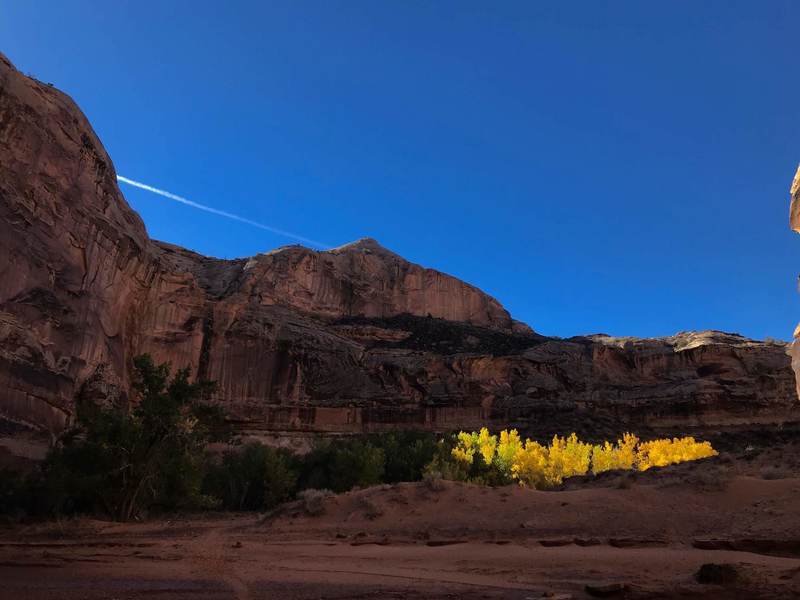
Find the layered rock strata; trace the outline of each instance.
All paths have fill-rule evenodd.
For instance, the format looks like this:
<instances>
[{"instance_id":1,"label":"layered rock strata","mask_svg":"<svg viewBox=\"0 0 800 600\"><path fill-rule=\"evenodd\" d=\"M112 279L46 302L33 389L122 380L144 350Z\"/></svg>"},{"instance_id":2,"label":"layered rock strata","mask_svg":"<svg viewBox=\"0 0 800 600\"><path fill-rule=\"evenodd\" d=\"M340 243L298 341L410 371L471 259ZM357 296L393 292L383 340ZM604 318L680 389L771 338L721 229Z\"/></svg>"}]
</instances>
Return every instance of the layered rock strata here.
<instances>
[{"instance_id":1,"label":"layered rock strata","mask_svg":"<svg viewBox=\"0 0 800 600\"><path fill-rule=\"evenodd\" d=\"M590 336L565 340L540 336L513 319L497 300L452 276L408 262L369 238L323 252L292 245L246 259L219 260L150 239L142 222L118 190L113 164L83 114L66 94L21 74L0 54L0 418L10 426L0 432L30 428L56 436L73 418L78 401L125 401L133 355L146 352L175 366L190 366L202 377L218 381L217 400L244 429L278 435L294 432L354 432L392 427L412 427L442 430L490 425L527 424L576 414L651 425L777 421L793 418L797 397L793 372L784 346L717 332L683 333L669 338L641 339Z\"/></svg>"}]
</instances>

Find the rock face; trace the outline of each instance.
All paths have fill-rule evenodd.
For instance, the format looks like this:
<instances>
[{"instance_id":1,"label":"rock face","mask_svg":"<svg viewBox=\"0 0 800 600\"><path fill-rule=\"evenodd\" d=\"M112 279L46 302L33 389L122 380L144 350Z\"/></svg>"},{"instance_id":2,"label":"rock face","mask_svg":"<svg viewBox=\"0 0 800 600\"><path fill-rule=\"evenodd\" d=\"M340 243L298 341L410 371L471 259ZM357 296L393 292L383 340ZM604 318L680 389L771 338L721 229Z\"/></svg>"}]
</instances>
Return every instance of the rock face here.
<instances>
[{"instance_id":1,"label":"rock face","mask_svg":"<svg viewBox=\"0 0 800 600\"><path fill-rule=\"evenodd\" d=\"M800 167L798 167L790 189L790 228L795 232L800 233ZM794 340L790 348L790 353L792 357L792 365L796 376L798 393L800 396L800 324L798 324L795 329L793 334Z\"/></svg>"},{"instance_id":2,"label":"rock face","mask_svg":"<svg viewBox=\"0 0 800 600\"><path fill-rule=\"evenodd\" d=\"M797 401L794 378L785 347L715 332L687 333L668 338L644 340L595 336L564 340L540 336L512 318L496 300L456 278L410 263L368 238L325 252L292 245L247 259L218 260L150 239L117 187L113 165L79 108L63 93L21 74L0 54L0 416L4 421L56 434L68 424L80 399L124 400L132 356L145 351L176 366L189 366L220 385L216 398L246 430L261 432L351 432L386 427L407 426L442 430L486 424L532 426L543 419L562 419L588 414L617 421L658 425L771 421L791 418Z\"/></svg>"},{"instance_id":3,"label":"rock face","mask_svg":"<svg viewBox=\"0 0 800 600\"><path fill-rule=\"evenodd\" d=\"M793 231L800 233L800 167L799 165L790 189L790 226Z\"/></svg>"}]
</instances>

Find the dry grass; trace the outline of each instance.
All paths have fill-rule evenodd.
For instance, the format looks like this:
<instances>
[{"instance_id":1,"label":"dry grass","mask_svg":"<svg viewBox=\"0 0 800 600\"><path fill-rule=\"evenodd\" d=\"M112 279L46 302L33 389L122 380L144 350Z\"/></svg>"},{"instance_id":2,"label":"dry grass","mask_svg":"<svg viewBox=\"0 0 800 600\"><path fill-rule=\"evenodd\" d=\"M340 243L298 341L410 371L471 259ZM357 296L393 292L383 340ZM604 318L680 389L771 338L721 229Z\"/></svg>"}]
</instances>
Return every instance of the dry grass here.
<instances>
[{"instance_id":1,"label":"dry grass","mask_svg":"<svg viewBox=\"0 0 800 600\"><path fill-rule=\"evenodd\" d=\"M438 492L443 491L446 487L446 485L441 474L437 472L430 472L425 474L423 478L423 482L426 488L430 491L434 492Z\"/></svg>"},{"instance_id":2,"label":"dry grass","mask_svg":"<svg viewBox=\"0 0 800 600\"><path fill-rule=\"evenodd\" d=\"M332 491L325 489L320 490L316 489L307 489L302 491L298 494L298 498L302 502L302 506L305 512L311 516L317 516L322 515L325 511L324 501L333 495Z\"/></svg>"},{"instance_id":3,"label":"dry grass","mask_svg":"<svg viewBox=\"0 0 800 600\"><path fill-rule=\"evenodd\" d=\"M365 517L370 520L375 520L384 514L384 511L382 507L368 497L361 497L359 501L360 507L363 509Z\"/></svg>"}]
</instances>

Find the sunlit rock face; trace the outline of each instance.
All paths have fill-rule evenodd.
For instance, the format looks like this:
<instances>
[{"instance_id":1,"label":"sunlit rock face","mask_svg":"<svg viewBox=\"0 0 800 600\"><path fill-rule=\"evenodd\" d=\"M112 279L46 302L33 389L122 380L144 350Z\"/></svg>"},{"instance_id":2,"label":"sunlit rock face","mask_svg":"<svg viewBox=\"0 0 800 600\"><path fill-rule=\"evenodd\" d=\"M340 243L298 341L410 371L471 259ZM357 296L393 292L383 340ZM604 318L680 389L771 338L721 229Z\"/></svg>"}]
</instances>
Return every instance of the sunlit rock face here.
<instances>
[{"instance_id":1,"label":"sunlit rock face","mask_svg":"<svg viewBox=\"0 0 800 600\"><path fill-rule=\"evenodd\" d=\"M126 348L133 307L138 306L157 277L157 267L143 223L119 194L111 161L81 111L65 94L22 75L0 54L0 405L5 415L53 430L63 427L72 412L76 394L84 382L94 379L108 393L115 393L125 374Z\"/></svg>"},{"instance_id":2,"label":"sunlit rock face","mask_svg":"<svg viewBox=\"0 0 800 600\"><path fill-rule=\"evenodd\" d=\"M144 352L218 382L216 399L245 430L267 437L310 432L353 432L402 426L439 430L514 425L531 428L542 423L604 422L661 425L720 424L783 420L792 412L796 399L794 378L785 347L712 331L650 340L593 336L566 340L542 337L514 320L495 299L454 277L410 263L368 238L326 252L291 246L245 259L219 260L150 239L138 215L131 210L118 189L112 163L79 108L62 92L20 74L5 58L0 58L0 443L26 427L56 435L73 419L76 403L83 398L101 402L125 402L132 356Z\"/></svg>"},{"instance_id":3,"label":"sunlit rock face","mask_svg":"<svg viewBox=\"0 0 800 600\"><path fill-rule=\"evenodd\" d=\"M791 203L790 206L790 226L793 231L800 233L800 166L799 166L792 183L790 190Z\"/></svg>"},{"instance_id":4,"label":"sunlit rock face","mask_svg":"<svg viewBox=\"0 0 800 600\"><path fill-rule=\"evenodd\" d=\"M791 204L790 205L790 226L793 231L800 233L800 167L798 167L790 189ZM790 354L792 357L792 365L796 375L798 394L800 394L800 324L798 324L795 329L793 334L794 340L790 348ZM800 285L800 276L798 276L798 281Z\"/></svg>"}]
</instances>

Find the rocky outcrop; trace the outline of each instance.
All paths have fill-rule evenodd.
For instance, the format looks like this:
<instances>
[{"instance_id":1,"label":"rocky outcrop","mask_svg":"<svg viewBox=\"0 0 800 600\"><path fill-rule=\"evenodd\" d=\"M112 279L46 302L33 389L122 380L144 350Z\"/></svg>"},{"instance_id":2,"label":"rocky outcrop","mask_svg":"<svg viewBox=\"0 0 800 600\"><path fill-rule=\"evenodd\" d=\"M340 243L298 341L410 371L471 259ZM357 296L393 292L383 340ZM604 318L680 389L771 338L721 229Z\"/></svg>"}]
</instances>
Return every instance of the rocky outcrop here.
<instances>
[{"instance_id":1,"label":"rocky outcrop","mask_svg":"<svg viewBox=\"0 0 800 600\"><path fill-rule=\"evenodd\" d=\"M338 318L346 316L386 317L405 313L420 316L429 316L511 331L513 324L509 313L494 299L476 288L448 275L410 263L369 238L365 238L326 252L316 252L297 246L282 249L255 257L246 264L247 276L240 291L258 299L262 305L280 304L323 317Z\"/></svg>"},{"instance_id":2,"label":"rocky outcrop","mask_svg":"<svg viewBox=\"0 0 800 600\"><path fill-rule=\"evenodd\" d=\"M800 233L800 166L799 166L792 182L790 189L790 226L793 231Z\"/></svg>"},{"instance_id":3,"label":"rocky outcrop","mask_svg":"<svg viewBox=\"0 0 800 600\"><path fill-rule=\"evenodd\" d=\"M800 233L800 168L799 166L790 188L790 228L795 232ZM790 354L792 357L792 363L793 369L796 375L798 396L800 393L800 323L795 328L793 335L794 340L790 347ZM800 275L797 280L800 284Z\"/></svg>"},{"instance_id":4,"label":"rocky outcrop","mask_svg":"<svg viewBox=\"0 0 800 600\"><path fill-rule=\"evenodd\" d=\"M117 187L113 165L81 112L65 94L18 73L5 58L0 58L0 414L4 420L56 434L70 421L79 400L124 401L132 356L145 351L176 366L189 366L220 385L216 398L245 429L264 434L294 432L348 432L403 425L442 430L486 424L532 426L547 419L564 423L590 416L621 422L660 424L728 423L786 419L796 407L795 381L783 346L715 332L691 333L651 340L591 336L566 340L542 337L518 322L493 298L454 277L410 263L368 238L325 252L292 245L247 259L218 260L151 239Z\"/></svg>"}]
</instances>

